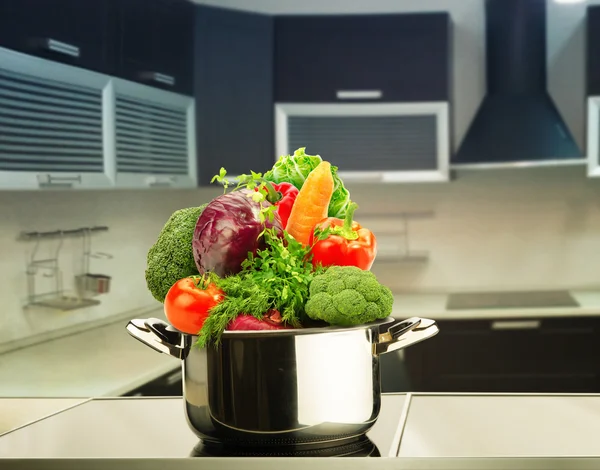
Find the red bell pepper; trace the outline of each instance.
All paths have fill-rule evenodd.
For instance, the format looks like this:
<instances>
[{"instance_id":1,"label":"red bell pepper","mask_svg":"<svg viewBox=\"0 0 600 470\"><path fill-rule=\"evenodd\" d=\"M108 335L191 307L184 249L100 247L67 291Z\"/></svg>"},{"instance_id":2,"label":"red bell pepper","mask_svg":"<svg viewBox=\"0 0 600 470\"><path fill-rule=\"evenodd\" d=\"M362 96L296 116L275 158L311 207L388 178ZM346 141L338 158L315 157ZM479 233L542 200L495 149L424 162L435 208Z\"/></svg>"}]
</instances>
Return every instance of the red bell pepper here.
<instances>
[{"instance_id":1,"label":"red bell pepper","mask_svg":"<svg viewBox=\"0 0 600 470\"><path fill-rule=\"evenodd\" d=\"M265 180L263 183L267 192L266 199L272 204L276 206L276 209L282 223L282 227L286 226L294 203L299 192L299 191L293 184L286 182L276 184Z\"/></svg>"},{"instance_id":2,"label":"red bell pepper","mask_svg":"<svg viewBox=\"0 0 600 470\"><path fill-rule=\"evenodd\" d=\"M309 241L311 247L312 265L333 266L355 266L369 271L376 257L377 250L376 239L373 233L353 220L353 214L358 207L356 203L351 203L348 208L345 219L329 217L318 223L312 231Z\"/></svg>"}]
</instances>

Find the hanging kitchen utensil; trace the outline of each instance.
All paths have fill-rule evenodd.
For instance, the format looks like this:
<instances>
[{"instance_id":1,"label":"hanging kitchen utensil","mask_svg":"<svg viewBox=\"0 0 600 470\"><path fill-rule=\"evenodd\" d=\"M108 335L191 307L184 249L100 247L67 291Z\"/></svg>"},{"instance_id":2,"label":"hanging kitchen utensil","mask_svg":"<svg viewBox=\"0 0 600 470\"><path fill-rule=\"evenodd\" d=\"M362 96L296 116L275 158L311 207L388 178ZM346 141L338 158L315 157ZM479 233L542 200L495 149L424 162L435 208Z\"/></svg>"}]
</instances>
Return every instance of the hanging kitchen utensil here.
<instances>
[{"instance_id":1,"label":"hanging kitchen utensil","mask_svg":"<svg viewBox=\"0 0 600 470\"><path fill-rule=\"evenodd\" d=\"M106 275L90 273L90 258L93 257L97 258L102 257L110 259L112 256L106 253L98 254L92 254L91 247L91 230L86 228L82 232L83 253L82 254L82 267L81 274L75 275L75 284L77 292L80 298L84 299L109 292L111 277Z\"/></svg>"},{"instance_id":2,"label":"hanging kitchen utensil","mask_svg":"<svg viewBox=\"0 0 600 470\"><path fill-rule=\"evenodd\" d=\"M29 304L33 304L53 307L56 300L62 296L62 272L59 268L59 256L64 240L64 234L61 230L48 233L54 237L58 235L59 239L54 250L54 254L52 257L44 258L37 257L42 238L41 234L36 234L36 241L26 268L27 280L28 298ZM49 278L54 278L54 287L52 291L41 294L36 290L36 276L41 271L42 277Z\"/></svg>"}]
</instances>

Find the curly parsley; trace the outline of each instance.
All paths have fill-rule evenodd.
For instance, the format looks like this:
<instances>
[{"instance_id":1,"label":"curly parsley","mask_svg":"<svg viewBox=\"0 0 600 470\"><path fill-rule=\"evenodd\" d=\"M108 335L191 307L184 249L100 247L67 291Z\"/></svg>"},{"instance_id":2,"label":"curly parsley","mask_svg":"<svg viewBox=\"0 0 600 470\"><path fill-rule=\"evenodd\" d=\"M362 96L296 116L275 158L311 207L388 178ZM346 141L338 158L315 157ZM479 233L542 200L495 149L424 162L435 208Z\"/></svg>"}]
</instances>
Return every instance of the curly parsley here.
<instances>
[{"instance_id":1,"label":"curly parsley","mask_svg":"<svg viewBox=\"0 0 600 470\"><path fill-rule=\"evenodd\" d=\"M305 317L304 307L309 295L309 286L313 276L319 273L323 268L315 269L310 261L310 248L304 246L284 231L280 236L274 229L265 229L264 234L266 248L248 256L242 264L242 270L238 274L215 280L216 284L226 293L223 301L211 309L200 333L197 345L203 347L213 342L218 344L221 336L229 323L241 313L252 315L260 319L270 309L276 309L281 313L283 321L297 328Z\"/></svg>"}]
</instances>

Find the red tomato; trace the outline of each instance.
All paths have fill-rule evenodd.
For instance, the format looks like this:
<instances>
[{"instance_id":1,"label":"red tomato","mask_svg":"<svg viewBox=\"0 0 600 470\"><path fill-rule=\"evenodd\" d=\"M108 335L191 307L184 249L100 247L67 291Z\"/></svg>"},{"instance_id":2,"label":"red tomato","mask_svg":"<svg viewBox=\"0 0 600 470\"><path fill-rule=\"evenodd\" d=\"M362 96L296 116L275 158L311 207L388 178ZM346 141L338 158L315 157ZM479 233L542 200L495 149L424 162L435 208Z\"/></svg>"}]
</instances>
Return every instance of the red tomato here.
<instances>
[{"instance_id":1,"label":"red tomato","mask_svg":"<svg viewBox=\"0 0 600 470\"><path fill-rule=\"evenodd\" d=\"M197 335L200 331L208 315L209 310L220 302L224 296L224 292L213 283L206 284L203 278L199 276L184 278L178 281L170 288L165 298L164 305L165 315L173 327L180 331L188 334Z\"/></svg>"}]
</instances>

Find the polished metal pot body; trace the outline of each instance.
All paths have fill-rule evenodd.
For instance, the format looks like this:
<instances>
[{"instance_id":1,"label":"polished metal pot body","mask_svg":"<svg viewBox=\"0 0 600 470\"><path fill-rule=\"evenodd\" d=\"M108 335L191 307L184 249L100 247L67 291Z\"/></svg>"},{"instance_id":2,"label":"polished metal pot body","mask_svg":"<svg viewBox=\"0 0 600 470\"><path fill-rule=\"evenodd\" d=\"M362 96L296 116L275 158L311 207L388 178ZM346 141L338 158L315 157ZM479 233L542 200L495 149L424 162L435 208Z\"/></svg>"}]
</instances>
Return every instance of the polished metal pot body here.
<instances>
[{"instance_id":1,"label":"polished metal pot body","mask_svg":"<svg viewBox=\"0 0 600 470\"><path fill-rule=\"evenodd\" d=\"M380 387L379 354L402 347L403 336L412 333L412 344L435 334L438 328L430 320L419 336L417 329L422 319L412 319L401 322L389 318L383 321L355 328L318 328L301 330L247 331L225 332L219 345L201 349L195 346L196 337L176 333L149 321L144 322L165 346L164 340L168 340L169 349L163 351L183 359L183 386L186 416L191 429L203 440L240 445L294 445L337 441L365 434L373 425L380 412ZM132 335L160 351L139 334L139 325L128 329Z\"/></svg>"},{"instance_id":2,"label":"polished metal pot body","mask_svg":"<svg viewBox=\"0 0 600 470\"><path fill-rule=\"evenodd\" d=\"M192 347L183 364L184 388L186 413L191 426L201 438L282 443L290 440L299 441L330 440L364 434L374 423L380 411L379 357L372 354L372 340L374 333L369 327L348 331L301 335L283 334L255 336L246 334L225 335L219 348L212 347L205 350Z\"/></svg>"}]
</instances>

